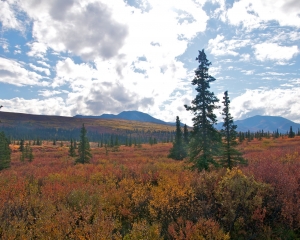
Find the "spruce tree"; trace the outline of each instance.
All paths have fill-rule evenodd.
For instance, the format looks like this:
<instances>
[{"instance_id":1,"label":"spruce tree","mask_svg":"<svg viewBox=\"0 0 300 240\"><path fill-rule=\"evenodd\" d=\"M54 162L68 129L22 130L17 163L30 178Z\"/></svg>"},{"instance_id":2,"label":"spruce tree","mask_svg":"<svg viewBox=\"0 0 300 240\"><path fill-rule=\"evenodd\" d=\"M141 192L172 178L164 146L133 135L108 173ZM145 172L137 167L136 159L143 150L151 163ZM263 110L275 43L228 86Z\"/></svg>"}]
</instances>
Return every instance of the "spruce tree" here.
<instances>
[{"instance_id":1,"label":"spruce tree","mask_svg":"<svg viewBox=\"0 0 300 240\"><path fill-rule=\"evenodd\" d=\"M223 152L222 157L220 163L221 166L231 169L238 164L245 164L246 162L242 156L242 155L238 150L234 148L237 144L237 130L236 132L237 125L234 125L233 118L230 113L229 110L229 106L230 102L227 91L224 92L224 98L223 96L224 101L222 102L224 105L223 111L222 113L224 121L223 124L223 129L221 130L221 134L224 139L222 144L223 148Z\"/></svg>"},{"instance_id":2,"label":"spruce tree","mask_svg":"<svg viewBox=\"0 0 300 240\"><path fill-rule=\"evenodd\" d=\"M19 148L20 152L23 152L24 150L24 140L22 139L20 140L20 144Z\"/></svg>"},{"instance_id":3,"label":"spruce tree","mask_svg":"<svg viewBox=\"0 0 300 240\"><path fill-rule=\"evenodd\" d=\"M10 166L11 156L11 151L9 147L9 142L4 133L5 132L0 132L0 170L11 167Z\"/></svg>"},{"instance_id":4,"label":"spruce tree","mask_svg":"<svg viewBox=\"0 0 300 240\"><path fill-rule=\"evenodd\" d=\"M290 126L290 129L288 134L288 138L294 138L295 136L295 134L292 129L292 126Z\"/></svg>"},{"instance_id":5,"label":"spruce tree","mask_svg":"<svg viewBox=\"0 0 300 240\"><path fill-rule=\"evenodd\" d=\"M182 132L180 124L180 120L178 116L176 118L176 128L175 139L173 143L173 147L170 150L168 157L171 158L178 160L181 160L187 156L186 150L185 146Z\"/></svg>"},{"instance_id":6,"label":"spruce tree","mask_svg":"<svg viewBox=\"0 0 300 240\"><path fill-rule=\"evenodd\" d=\"M26 143L26 144L22 153L20 157L20 161L23 162L25 161L26 158L29 162L32 162L34 158L32 149L29 144L30 143Z\"/></svg>"},{"instance_id":7,"label":"spruce tree","mask_svg":"<svg viewBox=\"0 0 300 240\"><path fill-rule=\"evenodd\" d=\"M80 139L80 140L78 148L78 155L79 155L75 162L84 164L85 163L89 163L92 156L90 151L90 147L88 139L86 135L87 132L85 127L83 123L81 130Z\"/></svg>"},{"instance_id":8,"label":"spruce tree","mask_svg":"<svg viewBox=\"0 0 300 240\"><path fill-rule=\"evenodd\" d=\"M75 147L74 146L73 139L71 139L70 143L69 152L69 156L74 157L76 156Z\"/></svg>"},{"instance_id":9,"label":"spruce tree","mask_svg":"<svg viewBox=\"0 0 300 240\"><path fill-rule=\"evenodd\" d=\"M188 129L186 123L184 126L184 130L183 134L184 142L187 146L189 142L189 134Z\"/></svg>"},{"instance_id":10,"label":"spruce tree","mask_svg":"<svg viewBox=\"0 0 300 240\"><path fill-rule=\"evenodd\" d=\"M190 161L194 163L194 166L200 170L204 169L208 170L210 165L218 166L218 164L215 158L220 148L221 138L219 133L214 126L218 120L213 110L218 109L217 103L220 101L214 94L213 92L209 91L211 82L215 81L215 78L208 74L209 67L211 64L207 59L204 50L202 50L196 59L199 63L199 67L195 71L195 76L191 84L196 86L197 95L192 102L192 106L185 105L186 110L190 111L194 114L193 121L193 129L190 135L189 151Z\"/></svg>"}]
</instances>

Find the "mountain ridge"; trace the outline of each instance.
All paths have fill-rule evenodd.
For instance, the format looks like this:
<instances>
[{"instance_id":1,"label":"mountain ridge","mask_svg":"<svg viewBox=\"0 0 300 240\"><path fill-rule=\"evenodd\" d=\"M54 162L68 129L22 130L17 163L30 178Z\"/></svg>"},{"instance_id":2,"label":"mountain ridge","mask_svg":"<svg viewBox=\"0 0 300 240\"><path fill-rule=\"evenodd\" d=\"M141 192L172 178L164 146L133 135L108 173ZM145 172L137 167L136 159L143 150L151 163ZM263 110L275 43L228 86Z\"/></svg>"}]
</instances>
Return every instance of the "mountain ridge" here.
<instances>
[{"instance_id":1,"label":"mountain ridge","mask_svg":"<svg viewBox=\"0 0 300 240\"><path fill-rule=\"evenodd\" d=\"M234 124L237 125L237 131L245 132L249 130L251 131L249 132L255 132L263 130L265 132L274 132L278 130L279 133L287 133L290 129L291 125L294 132L300 128L300 124L294 122L288 119L278 116L268 116L256 115L242 120L238 120L234 121ZM221 122L217 124L217 128L219 131L222 127L223 123Z\"/></svg>"},{"instance_id":2,"label":"mountain ridge","mask_svg":"<svg viewBox=\"0 0 300 240\"><path fill-rule=\"evenodd\" d=\"M293 131L300 129L300 124L294 122L288 119L278 116L268 116L256 115L242 120L238 120L234 121L234 124L237 125L237 131L245 132L249 130L252 132L262 131L267 132L274 132L278 130L280 134L281 133L287 133L292 125ZM162 120L153 117L148 114L142 112L136 111L124 111L116 115L112 114L103 114L99 116L89 116L77 115L73 117L78 118L82 118L117 119L122 119L126 120L148 122L162 124L170 125L174 126L175 123L166 122ZM222 129L223 122L219 122L216 126L218 130ZM182 126L185 124L181 124Z\"/></svg>"},{"instance_id":3,"label":"mountain ridge","mask_svg":"<svg viewBox=\"0 0 300 240\"><path fill-rule=\"evenodd\" d=\"M103 119L120 119L132 121L137 121L154 123L168 125L175 126L175 122L166 122L162 120L155 118L150 115L149 114L138 111L122 111L122 112L116 115L114 114L103 114L99 116L89 116L79 115L75 115L74 118L84 118ZM181 124L182 126L185 124Z\"/></svg>"},{"instance_id":4,"label":"mountain ridge","mask_svg":"<svg viewBox=\"0 0 300 240\"><path fill-rule=\"evenodd\" d=\"M166 122L162 120L154 118L148 114L136 111L123 111L117 115L111 114L101 114L102 118L99 116L85 116L79 115L72 117L63 116L45 115L38 115L22 113L18 113L0 112L0 120L3 120L1 124L7 124L7 121L3 121L6 119L9 120L10 124L19 124L22 122L39 121L35 123L37 127L44 127L44 125L36 124L42 122L49 122L49 127L51 122L54 122L56 127L68 127L70 124L72 119L77 120L83 119L87 119L87 121L93 121L104 120L109 121L110 118L115 121L119 120L123 120L132 121L132 125L135 121L142 123L149 123L160 124L165 127L170 126L175 126L175 123ZM296 132L300 129L300 124L279 116L265 116L257 115L241 120L235 120L234 122L237 126L237 131L245 132L249 130L252 132L262 131L271 133L277 131L277 128L280 133L287 133L292 126L293 131ZM222 129L223 122L219 122L216 126L218 130ZM111 125L118 124L113 122L109 124Z\"/></svg>"}]
</instances>

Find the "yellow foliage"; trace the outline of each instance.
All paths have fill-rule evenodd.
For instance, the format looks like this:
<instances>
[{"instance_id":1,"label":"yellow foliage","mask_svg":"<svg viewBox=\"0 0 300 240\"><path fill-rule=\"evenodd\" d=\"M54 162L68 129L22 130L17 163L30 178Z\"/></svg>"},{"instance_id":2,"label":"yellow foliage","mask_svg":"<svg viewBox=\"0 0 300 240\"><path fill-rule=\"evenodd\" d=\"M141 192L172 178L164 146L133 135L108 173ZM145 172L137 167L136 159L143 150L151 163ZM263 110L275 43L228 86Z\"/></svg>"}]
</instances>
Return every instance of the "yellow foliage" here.
<instances>
[{"instance_id":1,"label":"yellow foliage","mask_svg":"<svg viewBox=\"0 0 300 240\"><path fill-rule=\"evenodd\" d=\"M160 237L160 226L157 224L151 225L144 220L143 221L135 223L133 223L133 227L130 233L125 236L124 239L125 240L161 240L164 238Z\"/></svg>"},{"instance_id":2,"label":"yellow foliage","mask_svg":"<svg viewBox=\"0 0 300 240\"><path fill-rule=\"evenodd\" d=\"M188 175L183 175L183 177L187 179L179 179L178 175L173 175L169 174L168 176L162 176L158 182L158 186L154 186L151 191L152 200L150 200L150 215L155 218L161 218L159 217L167 218L171 219L180 215L180 211L189 211L189 207L191 203L194 199L194 192L191 186L191 182L188 178Z\"/></svg>"}]
</instances>

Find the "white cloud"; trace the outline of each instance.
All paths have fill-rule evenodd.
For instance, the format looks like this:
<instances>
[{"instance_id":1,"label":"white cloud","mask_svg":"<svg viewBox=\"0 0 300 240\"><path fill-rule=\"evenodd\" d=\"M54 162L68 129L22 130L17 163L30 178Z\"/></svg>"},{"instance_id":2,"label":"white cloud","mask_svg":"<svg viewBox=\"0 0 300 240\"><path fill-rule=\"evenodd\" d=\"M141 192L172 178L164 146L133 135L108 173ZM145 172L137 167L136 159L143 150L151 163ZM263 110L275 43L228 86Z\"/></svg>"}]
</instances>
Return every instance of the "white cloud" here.
<instances>
[{"instance_id":1,"label":"white cloud","mask_svg":"<svg viewBox=\"0 0 300 240\"><path fill-rule=\"evenodd\" d=\"M29 56L33 57L44 58L45 53L46 55L47 49L47 45L45 43L37 42L32 42L34 43L30 43L26 44L32 49L26 54Z\"/></svg>"},{"instance_id":2,"label":"white cloud","mask_svg":"<svg viewBox=\"0 0 300 240\"><path fill-rule=\"evenodd\" d=\"M23 28L21 23L16 17L14 8L16 7L15 5L15 1L13 0L14 1L9 0L11 1L0 1L0 21L4 29L13 29L22 30Z\"/></svg>"},{"instance_id":3,"label":"white cloud","mask_svg":"<svg viewBox=\"0 0 300 240\"><path fill-rule=\"evenodd\" d=\"M246 75L253 75L254 74L254 70L241 70L243 71L240 71Z\"/></svg>"},{"instance_id":4,"label":"white cloud","mask_svg":"<svg viewBox=\"0 0 300 240\"><path fill-rule=\"evenodd\" d=\"M300 113L300 103L298 100L300 97L300 87L285 89L261 90L248 90L243 94L233 99L231 105L231 113L236 120L245 118L256 115L261 115L280 116L284 117L293 121L300 122L299 111Z\"/></svg>"},{"instance_id":5,"label":"white cloud","mask_svg":"<svg viewBox=\"0 0 300 240\"><path fill-rule=\"evenodd\" d=\"M37 61L37 63L45 67L50 68L52 67L47 63L44 61Z\"/></svg>"},{"instance_id":6,"label":"white cloud","mask_svg":"<svg viewBox=\"0 0 300 240\"><path fill-rule=\"evenodd\" d=\"M208 43L208 48L211 52L213 55L218 56L227 55L231 55L236 56L240 54L237 51L237 50L246 46L250 43L250 40L246 39L247 40L234 40L236 39L228 40L224 40L225 37L223 35L219 35L219 33L215 39L210 39Z\"/></svg>"},{"instance_id":7,"label":"white cloud","mask_svg":"<svg viewBox=\"0 0 300 240\"><path fill-rule=\"evenodd\" d=\"M6 59L0 57L0 82L2 82L18 86L29 85L35 85L44 86L48 85L48 83L43 81L41 81L43 77L40 75L34 72L29 71L25 69L23 65L13 60Z\"/></svg>"},{"instance_id":8,"label":"white cloud","mask_svg":"<svg viewBox=\"0 0 300 240\"><path fill-rule=\"evenodd\" d=\"M250 61L250 54L242 54L240 60L241 61L247 62Z\"/></svg>"},{"instance_id":9,"label":"white cloud","mask_svg":"<svg viewBox=\"0 0 300 240\"><path fill-rule=\"evenodd\" d=\"M8 53L9 51L9 47L8 49L9 45L7 39L1 38L0 39L0 46L3 48L4 52Z\"/></svg>"},{"instance_id":10,"label":"white cloud","mask_svg":"<svg viewBox=\"0 0 300 240\"><path fill-rule=\"evenodd\" d=\"M287 26L300 27L300 9L298 0L266 0L262 1L244 0L240 0L242 1L234 2L232 7L227 12L227 19L230 24L237 26L241 24L246 28L250 30L254 28L259 28L265 23L271 21L277 21L280 26Z\"/></svg>"},{"instance_id":11,"label":"white cloud","mask_svg":"<svg viewBox=\"0 0 300 240\"><path fill-rule=\"evenodd\" d=\"M44 44L57 52L68 52L81 57L86 60L92 60L97 57L102 57L106 59L118 54L118 51L122 45L127 34L127 27L124 25L115 21L112 17L111 10L106 5L99 1L90 1L68 0L62 2L59 0L36 2L35 0L29 0L21 3L23 8L33 21L33 36L37 42Z\"/></svg>"},{"instance_id":12,"label":"white cloud","mask_svg":"<svg viewBox=\"0 0 300 240\"><path fill-rule=\"evenodd\" d=\"M45 97L49 97L59 94L63 93L61 91L57 91L53 90L52 91L48 90L39 90L39 94L38 95Z\"/></svg>"},{"instance_id":13,"label":"white cloud","mask_svg":"<svg viewBox=\"0 0 300 240\"><path fill-rule=\"evenodd\" d=\"M34 64L30 63L29 65L33 70L46 74L48 77L50 74L50 70L49 69L36 66Z\"/></svg>"},{"instance_id":14,"label":"white cloud","mask_svg":"<svg viewBox=\"0 0 300 240\"><path fill-rule=\"evenodd\" d=\"M299 52L298 46L294 45L295 46L279 46L278 44L274 43L260 43L262 44L257 44L252 47L256 50L254 54L257 60L262 61L270 60L277 61L287 61L292 59L295 55L299 54L300 50Z\"/></svg>"},{"instance_id":15,"label":"white cloud","mask_svg":"<svg viewBox=\"0 0 300 240\"><path fill-rule=\"evenodd\" d=\"M2 99L1 102L4 107L5 105L5 111L10 112L14 112L32 114L47 115L70 116L71 116L70 108L69 107L62 98L58 97L54 97L45 99L44 100L34 99L28 99L20 98L16 97L18 98L8 99Z\"/></svg>"}]
</instances>

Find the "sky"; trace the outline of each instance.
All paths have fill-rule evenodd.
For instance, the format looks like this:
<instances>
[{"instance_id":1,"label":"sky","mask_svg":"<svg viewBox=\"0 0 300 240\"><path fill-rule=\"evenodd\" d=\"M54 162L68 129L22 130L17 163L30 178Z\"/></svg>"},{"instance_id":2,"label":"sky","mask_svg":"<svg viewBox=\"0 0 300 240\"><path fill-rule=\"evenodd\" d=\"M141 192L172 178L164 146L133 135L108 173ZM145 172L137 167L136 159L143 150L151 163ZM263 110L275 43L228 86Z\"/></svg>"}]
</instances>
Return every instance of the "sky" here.
<instances>
[{"instance_id":1,"label":"sky","mask_svg":"<svg viewBox=\"0 0 300 240\"><path fill-rule=\"evenodd\" d=\"M1 111L48 115L71 116L78 115L100 115L104 113L118 114L123 111L138 110L165 121L175 122L175 117L179 116L182 122L192 125L192 114L184 109L184 104L190 105L196 94L195 88L191 83L194 77L194 71L198 66L196 59L199 50L204 50L211 65L208 73L217 79L209 88L220 100L221 107L223 94L227 90L231 101L230 111L235 121L257 115L282 116L300 124L300 0L292 0L134 0L0 0L0 105L4 105ZM221 108L215 113L222 122Z\"/></svg>"}]
</instances>

